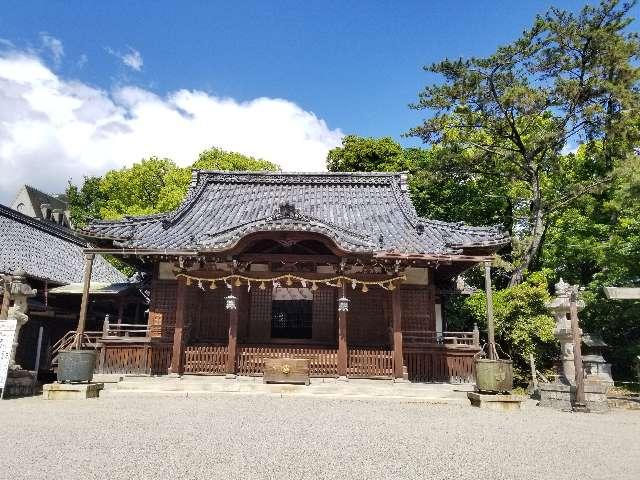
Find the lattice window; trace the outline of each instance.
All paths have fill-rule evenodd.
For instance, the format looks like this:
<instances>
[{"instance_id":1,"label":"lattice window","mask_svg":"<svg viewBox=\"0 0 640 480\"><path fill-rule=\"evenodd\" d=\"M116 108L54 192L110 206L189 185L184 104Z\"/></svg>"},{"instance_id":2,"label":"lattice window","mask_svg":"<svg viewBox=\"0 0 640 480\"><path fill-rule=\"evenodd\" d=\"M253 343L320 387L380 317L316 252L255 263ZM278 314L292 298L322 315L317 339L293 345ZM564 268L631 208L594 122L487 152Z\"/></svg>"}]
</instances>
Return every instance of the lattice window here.
<instances>
[{"instance_id":1,"label":"lattice window","mask_svg":"<svg viewBox=\"0 0 640 480\"><path fill-rule=\"evenodd\" d=\"M435 331L434 302L434 289L431 287L405 287L401 290L402 312L402 327L403 331Z\"/></svg>"}]
</instances>

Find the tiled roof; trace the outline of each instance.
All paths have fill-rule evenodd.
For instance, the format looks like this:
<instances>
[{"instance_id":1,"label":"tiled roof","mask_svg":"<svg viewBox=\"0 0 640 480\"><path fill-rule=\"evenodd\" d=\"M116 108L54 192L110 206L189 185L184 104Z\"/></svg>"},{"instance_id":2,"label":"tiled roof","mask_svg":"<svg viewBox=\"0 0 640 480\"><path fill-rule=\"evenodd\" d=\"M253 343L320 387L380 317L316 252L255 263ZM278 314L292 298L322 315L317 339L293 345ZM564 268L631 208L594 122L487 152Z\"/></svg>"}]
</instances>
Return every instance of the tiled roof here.
<instances>
[{"instance_id":1,"label":"tiled roof","mask_svg":"<svg viewBox=\"0 0 640 480\"><path fill-rule=\"evenodd\" d=\"M386 252L438 254L460 254L464 248L483 247L494 250L507 243L510 239L496 227L473 227L462 224L434 221L418 217L409 197L406 176L400 173L310 173L200 171L195 169L187 197L179 208L170 213L139 217L130 217L117 221L94 221L82 232L89 237L111 239L120 248L222 251L231 248L246 234L263 231L308 231L321 233L331 238L343 250L354 252Z\"/></svg>"},{"instance_id":2,"label":"tiled roof","mask_svg":"<svg viewBox=\"0 0 640 480\"><path fill-rule=\"evenodd\" d=\"M84 266L83 248L87 246L85 241L77 236L70 230L52 223L34 219L0 204L0 273L11 273L22 268L29 276L59 284L82 282ZM94 262L92 281L113 283L126 282L126 277L99 255Z\"/></svg>"}]
</instances>

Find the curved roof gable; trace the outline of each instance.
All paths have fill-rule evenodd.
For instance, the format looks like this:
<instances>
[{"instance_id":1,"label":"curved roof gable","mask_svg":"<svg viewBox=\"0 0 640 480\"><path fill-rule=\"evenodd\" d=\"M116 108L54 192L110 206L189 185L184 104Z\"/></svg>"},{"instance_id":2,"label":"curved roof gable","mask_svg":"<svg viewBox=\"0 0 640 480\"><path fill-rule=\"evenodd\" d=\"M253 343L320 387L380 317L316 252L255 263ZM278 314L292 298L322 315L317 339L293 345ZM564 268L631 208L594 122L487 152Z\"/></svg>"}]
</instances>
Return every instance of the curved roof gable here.
<instances>
[{"instance_id":1,"label":"curved roof gable","mask_svg":"<svg viewBox=\"0 0 640 480\"><path fill-rule=\"evenodd\" d=\"M354 252L383 252L441 254L456 254L467 248L482 247L495 249L508 242L508 237L494 227L471 227L460 224L434 221L418 217L409 197L405 173L307 173L195 171L187 196L179 208L170 213L141 217L131 217L118 221L95 221L82 232L90 237L114 240L118 247L149 249L194 250L222 250L230 248L243 236L252 232L274 230L311 231L329 236L341 249ZM279 209L285 206L291 213L283 215Z\"/></svg>"}]
</instances>

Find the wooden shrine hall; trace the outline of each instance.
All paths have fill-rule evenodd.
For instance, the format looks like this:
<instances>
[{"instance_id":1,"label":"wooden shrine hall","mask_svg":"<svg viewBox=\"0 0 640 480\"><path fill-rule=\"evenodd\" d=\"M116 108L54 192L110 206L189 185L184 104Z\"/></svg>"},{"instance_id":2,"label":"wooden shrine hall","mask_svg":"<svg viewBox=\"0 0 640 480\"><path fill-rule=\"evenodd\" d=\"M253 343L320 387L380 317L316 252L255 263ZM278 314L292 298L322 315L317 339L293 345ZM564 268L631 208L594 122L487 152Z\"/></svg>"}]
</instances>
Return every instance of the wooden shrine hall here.
<instances>
[{"instance_id":1,"label":"wooden shrine hall","mask_svg":"<svg viewBox=\"0 0 640 480\"><path fill-rule=\"evenodd\" d=\"M407 378L413 381L466 382L472 379L472 357L479 349L479 332L449 332L443 329L440 294L458 274L476 264L490 261L494 252L509 242L509 238L495 227L474 227L419 218L410 200L406 176L401 173L330 173L230 172L194 170L186 199L175 212L91 223L81 233L93 246L86 250L85 275L90 275L94 254L115 255L152 273L148 327L131 335L95 332L101 350L96 371L106 373L263 375L265 359L281 357L309 359L310 376L329 377Z\"/></svg>"}]
</instances>

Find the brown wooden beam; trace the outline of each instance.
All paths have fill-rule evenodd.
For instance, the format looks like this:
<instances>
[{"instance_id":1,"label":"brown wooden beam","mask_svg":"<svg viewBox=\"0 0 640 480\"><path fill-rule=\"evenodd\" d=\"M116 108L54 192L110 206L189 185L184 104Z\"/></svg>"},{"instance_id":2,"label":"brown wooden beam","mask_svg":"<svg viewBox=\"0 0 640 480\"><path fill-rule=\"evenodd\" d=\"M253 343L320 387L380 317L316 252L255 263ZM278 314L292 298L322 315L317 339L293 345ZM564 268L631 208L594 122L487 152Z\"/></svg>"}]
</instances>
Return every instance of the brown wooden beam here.
<instances>
[{"instance_id":1,"label":"brown wooden beam","mask_svg":"<svg viewBox=\"0 0 640 480\"><path fill-rule=\"evenodd\" d=\"M236 307L228 310L229 314L228 346L227 367L227 374L236 374L237 339L238 331L238 305L240 297L240 288L234 285L232 288L231 293L236 299Z\"/></svg>"},{"instance_id":2,"label":"brown wooden beam","mask_svg":"<svg viewBox=\"0 0 640 480\"><path fill-rule=\"evenodd\" d=\"M402 322L401 293L399 287L396 287L392 292L391 296L392 302L393 343L394 367L394 377L399 379L403 378L403 349Z\"/></svg>"},{"instance_id":3,"label":"brown wooden beam","mask_svg":"<svg viewBox=\"0 0 640 480\"><path fill-rule=\"evenodd\" d=\"M262 262L293 263L303 262L318 263L329 263L338 264L340 260L339 256L322 254L245 254L237 255L237 259L242 262L253 262L258 263Z\"/></svg>"},{"instance_id":4,"label":"brown wooden beam","mask_svg":"<svg viewBox=\"0 0 640 480\"><path fill-rule=\"evenodd\" d=\"M88 309L89 295L93 263L96 256L92 253L85 253L85 264L83 278L83 290L80 311L76 333L76 349L80 349L82 345L82 338L84 334Z\"/></svg>"},{"instance_id":5,"label":"brown wooden beam","mask_svg":"<svg viewBox=\"0 0 640 480\"><path fill-rule=\"evenodd\" d=\"M186 279L183 277L178 278L177 286L176 309L174 335L170 373L179 375L183 373L184 340L185 340L184 334L186 311Z\"/></svg>"},{"instance_id":6,"label":"brown wooden beam","mask_svg":"<svg viewBox=\"0 0 640 480\"><path fill-rule=\"evenodd\" d=\"M338 314L338 375L341 377L347 377L348 359L347 332L347 311L339 311ZM346 285L344 282L341 289L341 297L346 297Z\"/></svg>"}]
</instances>

